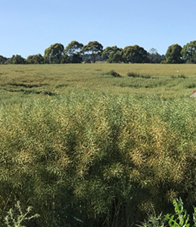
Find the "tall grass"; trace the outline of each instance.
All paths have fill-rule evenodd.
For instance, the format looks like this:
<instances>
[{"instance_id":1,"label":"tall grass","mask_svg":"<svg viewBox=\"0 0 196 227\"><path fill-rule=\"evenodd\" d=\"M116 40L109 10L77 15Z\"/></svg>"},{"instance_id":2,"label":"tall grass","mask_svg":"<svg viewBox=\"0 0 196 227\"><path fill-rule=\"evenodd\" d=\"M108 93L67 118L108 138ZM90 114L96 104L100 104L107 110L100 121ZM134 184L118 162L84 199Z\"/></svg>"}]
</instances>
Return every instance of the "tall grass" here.
<instances>
[{"instance_id":1,"label":"tall grass","mask_svg":"<svg viewBox=\"0 0 196 227\"><path fill-rule=\"evenodd\" d=\"M60 226L64 225L77 226L130 226L144 219L145 215L153 210L167 212L172 206L172 201L179 196L189 205L195 202L195 171L196 166L195 155L195 101L190 99L167 99L155 96L155 95L140 99L128 94L120 95L111 95L107 93L99 94L87 91L74 90L65 96L45 96L41 99L28 99L15 104L5 104L0 110L0 208L2 220L7 210L20 200L22 207L34 206L36 213L40 214L40 218L32 221L31 226Z\"/></svg>"}]
</instances>

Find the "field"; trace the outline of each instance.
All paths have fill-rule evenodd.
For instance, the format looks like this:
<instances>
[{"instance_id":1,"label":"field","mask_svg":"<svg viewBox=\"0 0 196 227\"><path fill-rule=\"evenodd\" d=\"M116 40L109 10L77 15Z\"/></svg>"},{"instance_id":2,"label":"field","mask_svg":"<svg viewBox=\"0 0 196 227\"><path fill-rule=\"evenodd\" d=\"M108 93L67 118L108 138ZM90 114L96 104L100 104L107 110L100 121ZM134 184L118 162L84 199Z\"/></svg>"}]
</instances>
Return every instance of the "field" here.
<instances>
[{"instance_id":1,"label":"field","mask_svg":"<svg viewBox=\"0 0 196 227\"><path fill-rule=\"evenodd\" d=\"M192 213L192 207L196 205L196 118L195 99L188 96L196 89L196 65L109 64L97 63L96 64L34 65L0 65L0 203L0 223L2 223L9 209L14 208L14 204L19 200L23 211L29 206L33 206L34 213L38 213L40 217L26 222L24 226L49 227L74 226L83 227L100 226L115 227L120 226L125 227L136 226L150 214L158 215L162 212L164 214L173 211L172 201L181 197L188 211ZM121 77L115 77L115 71Z\"/></svg>"},{"instance_id":2,"label":"field","mask_svg":"<svg viewBox=\"0 0 196 227\"><path fill-rule=\"evenodd\" d=\"M94 92L105 92L117 94L127 93L135 95L154 94L165 97L188 97L196 88L196 65L178 65L144 64L67 64L64 65L0 65L0 88L1 100L8 100L17 99L21 97L32 95L45 94L48 92L51 94L66 94L71 89L86 90L90 90ZM129 73L135 73L151 77L142 78L140 77L135 78L131 78L126 75ZM121 75L121 78L115 78L108 73L113 70Z\"/></svg>"}]
</instances>

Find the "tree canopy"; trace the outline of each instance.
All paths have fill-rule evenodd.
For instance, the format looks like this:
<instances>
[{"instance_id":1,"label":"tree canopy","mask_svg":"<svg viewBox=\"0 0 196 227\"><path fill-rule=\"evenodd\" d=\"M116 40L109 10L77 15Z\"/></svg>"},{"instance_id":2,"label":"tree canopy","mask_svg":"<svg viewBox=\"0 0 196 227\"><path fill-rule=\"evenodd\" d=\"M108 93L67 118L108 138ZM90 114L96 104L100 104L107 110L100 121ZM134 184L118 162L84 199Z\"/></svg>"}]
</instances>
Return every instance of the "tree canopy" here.
<instances>
[{"instance_id":1,"label":"tree canopy","mask_svg":"<svg viewBox=\"0 0 196 227\"><path fill-rule=\"evenodd\" d=\"M38 54L34 55L29 55L26 60L27 64L43 64L44 62L44 58L41 54Z\"/></svg>"},{"instance_id":2,"label":"tree canopy","mask_svg":"<svg viewBox=\"0 0 196 227\"><path fill-rule=\"evenodd\" d=\"M185 44L187 45L184 45L181 51L182 56L185 62L194 63L196 63L196 40L194 41L190 41L192 42Z\"/></svg>"},{"instance_id":3,"label":"tree canopy","mask_svg":"<svg viewBox=\"0 0 196 227\"><path fill-rule=\"evenodd\" d=\"M100 42L94 41L90 41L87 45L83 46L82 50L81 51L84 55L85 53L89 54L87 53L91 54L91 58L93 63L95 63L97 58L97 56L101 55L103 50L103 48L102 44L98 43Z\"/></svg>"},{"instance_id":4,"label":"tree canopy","mask_svg":"<svg viewBox=\"0 0 196 227\"><path fill-rule=\"evenodd\" d=\"M135 46L127 46L123 49L122 54L123 52L123 58L126 63L130 63L128 62L135 63L144 63L148 62L148 54L146 50L144 48L137 45L133 45Z\"/></svg>"},{"instance_id":5,"label":"tree canopy","mask_svg":"<svg viewBox=\"0 0 196 227\"><path fill-rule=\"evenodd\" d=\"M181 52L182 48L181 46L177 44L172 44L174 45L169 46L166 53L165 58L166 59L162 62L165 63L175 64L178 63L183 63L182 55Z\"/></svg>"},{"instance_id":6,"label":"tree canopy","mask_svg":"<svg viewBox=\"0 0 196 227\"><path fill-rule=\"evenodd\" d=\"M59 43L56 43L52 45L46 49L45 48L44 54L44 58L46 63L50 63L54 64L57 63L61 63L63 56L64 47L63 45Z\"/></svg>"},{"instance_id":7,"label":"tree canopy","mask_svg":"<svg viewBox=\"0 0 196 227\"><path fill-rule=\"evenodd\" d=\"M81 51L84 45L83 44L78 42L79 41L73 41L69 43L66 47L64 51L68 56L71 55L75 54L79 54Z\"/></svg>"},{"instance_id":8,"label":"tree canopy","mask_svg":"<svg viewBox=\"0 0 196 227\"><path fill-rule=\"evenodd\" d=\"M149 63L162 63L160 62L164 60L164 55L160 55L155 48L151 48L148 54Z\"/></svg>"},{"instance_id":9,"label":"tree canopy","mask_svg":"<svg viewBox=\"0 0 196 227\"><path fill-rule=\"evenodd\" d=\"M12 64L25 64L26 62L25 58L24 58L20 55L13 55L7 62L7 63Z\"/></svg>"},{"instance_id":10,"label":"tree canopy","mask_svg":"<svg viewBox=\"0 0 196 227\"><path fill-rule=\"evenodd\" d=\"M8 59L5 57L1 55L0 56L0 64L4 64Z\"/></svg>"},{"instance_id":11,"label":"tree canopy","mask_svg":"<svg viewBox=\"0 0 196 227\"><path fill-rule=\"evenodd\" d=\"M82 62L81 51L84 45L83 44L76 41L71 41L73 42L70 42L67 46L64 51L64 56L67 57L68 55L68 62L73 63L80 63Z\"/></svg>"},{"instance_id":12,"label":"tree canopy","mask_svg":"<svg viewBox=\"0 0 196 227\"><path fill-rule=\"evenodd\" d=\"M81 44L77 41L73 40L64 48L63 44L57 43L51 45L45 49L43 57L41 54L29 55L26 59L17 54L18 55L12 55L12 57L7 58L1 55L0 56L0 64L40 64L47 63L51 64L70 63L80 63L84 62L87 63L92 62L94 63L98 60L102 61L106 61L109 63L122 63L120 62L129 63L166 63L170 64L187 63L196 63L196 40L190 42L183 46L183 48L178 44L174 44L168 47L166 54L159 54L155 48L151 48L148 53L144 48L137 45L131 45L127 46L123 49L119 47L115 46L107 46L104 50L102 44L97 41L91 41L86 45Z\"/></svg>"},{"instance_id":13,"label":"tree canopy","mask_svg":"<svg viewBox=\"0 0 196 227\"><path fill-rule=\"evenodd\" d=\"M118 48L117 46L113 46L111 47L109 46L105 48L102 53L102 57L106 58L108 63L118 63L122 61L122 48Z\"/></svg>"}]
</instances>

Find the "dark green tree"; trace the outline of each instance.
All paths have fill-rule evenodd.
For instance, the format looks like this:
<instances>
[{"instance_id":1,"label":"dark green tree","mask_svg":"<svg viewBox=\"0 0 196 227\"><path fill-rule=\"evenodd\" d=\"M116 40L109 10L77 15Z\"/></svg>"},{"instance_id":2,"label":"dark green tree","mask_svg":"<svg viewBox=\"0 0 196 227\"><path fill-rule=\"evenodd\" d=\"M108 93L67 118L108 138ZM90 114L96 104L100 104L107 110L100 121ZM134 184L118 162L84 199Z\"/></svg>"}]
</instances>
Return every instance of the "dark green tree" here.
<instances>
[{"instance_id":1,"label":"dark green tree","mask_svg":"<svg viewBox=\"0 0 196 227\"><path fill-rule=\"evenodd\" d=\"M83 44L76 41L72 41L72 42L68 44L64 51L64 55L69 57L69 62L72 63L80 63L82 62L81 51L83 47Z\"/></svg>"},{"instance_id":2,"label":"dark green tree","mask_svg":"<svg viewBox=\"0 0 196 227\"><path fill-rule=\"evenodd\" d=\"M144 63L148 62L148 54L146 50L144 48L137 45L133 45L135 46L126 46L123 50L122 52L123 56L122 54L124 61L124 62L129 63L129 62L134 63Z\"/></svg>"},{"instance_id":3,"label":"dark green tree","mask_svg":"<svg viewBox=\"0 0 196 227\"><path fill-rule=\"evenodd\" d=\"M182 56L185 62L194 63L196 63L196 40L194 41L190 41L192 42L185 44L187 45L184 45L181 51Z\"/></svg>"},{"instance_id":4,"label":"dark green tree","mask_svg":"<svg viewBox=\"0 0 196 227\"><path fill-rule=\"evenodd\" d=\"M4 64L8 59L5 57L1 55L0 56L0 64Z\"/></svg>"},{"instance_id":5,"label":"dark green tree","mask_svg":"<svg viewBox=\"0 0 196 227\"><path fill-rule=\"evenodd\" d=\"M20 55L14 55L6 62L9 64L25 64L26 62L25 58L24 58Z\"/></svg>"},{"instance_id":6,"label":"dark green tree","mask_svg":"<svg viewBox=\"0 0 196 227\"><path fill-rule=\"evenodd\" d=\"M62 64L66 63L70 63L70 59L69 56L64 53L63 52L62 60L61 58L61 63L64 63Z\"/></svg>"},{"instance_id":7,"label":"dark green tree","mask_svg":"<svg viewBox=\"0 0 196 227\"><path fill-rule=\"evenodd\" d=\"M38 54L34 55L30 55L28 56L26 61L28 65L29 64L43 64L44 62L44 58L41 54Z\"/></svg>"},{"instance_id":8,"label":"dark green tree","mask_svg":"<svg viewBox=\"0 0 196 227\"><path fill-rule=\"evenodd\" d=\"M106 58L107 60L109 58L110 54L114 52L114 53L118 53L123 49L116 47L118 46L113 46L111 47L109 46L105 48L102 53L102 57Z\"/></svg>"},{"instance_id":9,"label":"dark green tree","mask_svg":"<svg viewBox=\"0 0 196 227\"><path fill-rule=\"evenodd\" d=\"M177 44L172 44L174 45L169 46L165 55L165 61L164 59L163 63L175 64L181 63L185 62L183 61L181 52L182 48L181 46Z\"/></svg>"},{"instance_id":10,"label":"dark green tree","mask_svg":"<svg viewBox=\"0 0 196 227\"><path fill-rule=\"evenodd\" d=\"M90 41L87 45L83 46L82 50L81 51L83 54L87 53L85 54L90 54L91 56L92 62L95 63L98 56L101 56L103 49L102 43L101 45L99 42L95 41Z\"/></svg>"},{"instance_id":11,"label":"dark green tree","mask_svg":"<svg viewBox=\"0 0 196 227\"><path fill-rule=\"evenodd\" d=\"M108 63L117 63L122 62L122 48L118 48L117 46L113 46L111 47L107 47L103 50L102 55L102 57L106 58Z\"/></svg>"},{"instance_id":12,"label":"dark green tree","mask_svg":"<svg viewBox=\"0 0 196 227\"><path fill-rule=\"evenodd\" d=\"M59 43L56 43L52 45L46 49L45 49L44 53L44 57L45 63L54 64L58 64L62 62L63 56L64 47L63 45Z\"/></svg>"},{"instance_id":13,"label":"dark green tree","mask_svg":"<svg viewBox=\"0 0 196 227\"><path fill-rule=\"evenodd\" d=\"M110 56L107 60L108 63L119 63L123 61L122 57L122 53L121 52L117 53L119 52L115 53L113 51L110 55Z\"/></svg>"},{"instance_id":14,"label":"dark green tree","mask_svg":"<svg viewBox=\"0 0 196 227\"><path fill-rule=\"evenodd\" d=\"M148 54L149 63L159 63L164 60L164 55L160 55L155 48L151 48Z\"/></svg>"}]
</instances>

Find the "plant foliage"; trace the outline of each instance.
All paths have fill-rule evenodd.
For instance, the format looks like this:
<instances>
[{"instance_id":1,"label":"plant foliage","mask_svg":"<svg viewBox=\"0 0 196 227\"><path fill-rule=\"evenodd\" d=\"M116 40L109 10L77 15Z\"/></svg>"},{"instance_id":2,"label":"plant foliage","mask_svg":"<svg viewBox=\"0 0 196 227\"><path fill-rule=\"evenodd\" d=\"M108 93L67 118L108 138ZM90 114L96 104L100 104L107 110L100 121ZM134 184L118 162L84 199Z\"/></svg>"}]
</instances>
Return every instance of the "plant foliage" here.
<instances>
[{"instance_id":1,"label":"plant foliage","mask_svg":"<svg viewBox=\"0 0 196 227\"><path fill-rule=\"evenodd\" d=\"M39 99L22 101L11 105L5 104L0 110L0 215L0 219L2 223L6 213L20 199L22 209L32 205L41 218L30 221L29 226L43 226L52 227L65 225L70 226L129 226L137 224L145 218L147 214L153 211L167 213L171 208L171 202L179 196L191 202L186 204L188 208L195 202L195 183L196 175L195 146L196 142L195 129L196 125L195 116L195 103L187 99L167 99L151 96L141 99L137 99L130 95L110 95L106 93L100 94L75 90L64 96L46 96Z\"/></svg>"}]
</instances>

